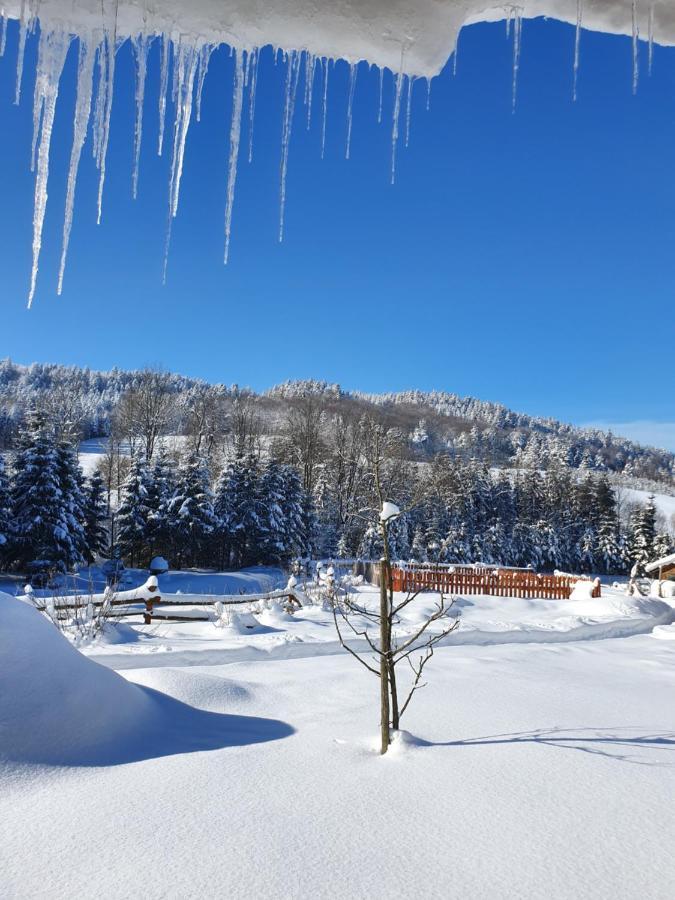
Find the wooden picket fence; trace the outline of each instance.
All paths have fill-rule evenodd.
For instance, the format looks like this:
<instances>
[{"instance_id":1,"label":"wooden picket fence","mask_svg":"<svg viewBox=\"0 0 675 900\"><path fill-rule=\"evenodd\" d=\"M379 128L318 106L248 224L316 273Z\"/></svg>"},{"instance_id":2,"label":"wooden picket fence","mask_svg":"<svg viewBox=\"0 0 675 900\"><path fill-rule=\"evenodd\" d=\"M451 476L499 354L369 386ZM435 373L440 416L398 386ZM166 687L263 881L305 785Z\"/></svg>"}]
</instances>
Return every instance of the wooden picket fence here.
<instances>
[{"instance_id":1,"label":"wooden picket fence","mask_svg":"<svg viewBox=\"0 0 675 900\"><path fill-rule=\"evenodd\" d=\"M558 599L569 599L575 584L581 580L591 580L582 576L541 574L529 570L492 568L486 569L470 567L440 567L408 565L404 567L392 567L393 589L398 592L412 592L416 591L441 593L449 595L487 595L507 597ZM601 597L601 587L599 581L594 584L592 597Z\"/></svg>"}]
</instances>

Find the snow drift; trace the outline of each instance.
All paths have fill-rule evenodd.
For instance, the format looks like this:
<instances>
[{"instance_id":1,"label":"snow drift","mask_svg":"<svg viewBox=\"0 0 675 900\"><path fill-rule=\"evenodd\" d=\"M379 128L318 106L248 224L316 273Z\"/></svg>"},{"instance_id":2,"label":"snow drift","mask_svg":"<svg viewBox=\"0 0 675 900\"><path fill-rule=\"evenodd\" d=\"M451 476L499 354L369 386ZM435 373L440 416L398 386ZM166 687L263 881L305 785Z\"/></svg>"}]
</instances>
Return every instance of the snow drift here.
<instances>
[{"instance_id":1,"label":"snow drift","mask_svg":"<svg viewBox=\"0 0 675 900\"><path fill-rule=\"evenodd\" d=\"M273 740L290 734L293 730L283 723L270 720L219 714L195 709L156 691L132 684L116 673L82 656L39 612L21 601L0 593L0 762L64 765L112 765L160 756ZM223 683L225 696L233 695L232 685Z\"/></svg>"}]
</instances>

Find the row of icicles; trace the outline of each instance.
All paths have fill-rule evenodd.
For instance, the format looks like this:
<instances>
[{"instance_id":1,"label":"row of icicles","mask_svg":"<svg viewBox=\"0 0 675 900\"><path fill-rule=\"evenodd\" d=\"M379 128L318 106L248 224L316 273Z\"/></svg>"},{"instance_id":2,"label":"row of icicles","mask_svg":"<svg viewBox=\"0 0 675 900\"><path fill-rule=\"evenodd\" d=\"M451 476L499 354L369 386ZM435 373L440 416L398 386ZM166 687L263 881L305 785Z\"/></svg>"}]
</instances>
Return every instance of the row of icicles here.
<instances>
[{"instance_id":1,"label":"row of icicles","mask_svg":"<svg viewBox=\"0 0 675 900\"><path fill-rule=\"evenodd\" d=\"M169 214L164 256L163 281L166 275L172 221L177 213L186 139L194 104L196 120L200 120L201 97L210 59L216 45L185 40L172 41L166 36L141 33L131 38L135 67L135 114L132 195L137 196L148 53L153 40L159 40L160 56L159 126L158 153L162 155L170 71L172 100L175 108L169 190ZM101 218L113 93L116 51L121 43L116 34L117 1L111 13L102 15L102 27L95 32L79 35L76 97L72 145L67 183L61 259L56 293L61 294L72 222L77 176L81 155L91 120L93 157L99 173L97 223ZM46 204L50 146L59 83L72 38L68 32L40 29L34 96L31 168L36 174L33 226L33 257L28 303L30 308L35 294ZM330 59L302 51L273 51L286 65L281 144L279 241L283 240L289 144L301 71L304 70L304 101L307 129L311 124L315 79L319 77L322 102L320 134L321 158L324 154ZM254 121L260 49L241 50L231 48L234 59L232 115L229 140L224 237L224 263L228 261L245 92L247 96L248 132L248 161L252 162ZM409 141L412 93L415 79L404 73L405 51L402 47L400 69L394 76L391 140L391 182L394 183L401 111L405 103L405 146ZM16 104L20 100L26 37L36 30L40 0L23 0L19 28L16 86ZM512 103L516 106L522 32L522 7L506 5L506 35L513 38ZM632 0L632 37L633 91L637 91L639 72L638 0ZM350 156L353 104L359 63L350 66L347 108L346 159ZM580 36L583 23L583 0L578 0L573 65L573 96L576 101L580 55ZM5 52L8 19L0 4L0 57ZM649 11L648 61L651 73L653 56L654 6ZM384 69L379 70L378 122L382 121ZM457 67L457 43L453 55L453 74ZM427 110L429 106L430 82L427 78Z\"/></svg>"}]
</instances>

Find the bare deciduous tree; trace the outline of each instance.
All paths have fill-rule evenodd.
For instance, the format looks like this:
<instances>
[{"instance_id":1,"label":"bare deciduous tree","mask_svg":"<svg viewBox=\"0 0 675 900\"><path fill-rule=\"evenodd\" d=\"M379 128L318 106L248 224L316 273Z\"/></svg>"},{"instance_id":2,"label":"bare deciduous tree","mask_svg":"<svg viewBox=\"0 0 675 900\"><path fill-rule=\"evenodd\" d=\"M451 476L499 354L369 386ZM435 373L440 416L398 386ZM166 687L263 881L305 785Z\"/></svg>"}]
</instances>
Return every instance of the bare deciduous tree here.
<instances>
[{"instance_id":1,"label":"bare deciduous tree","mask_svg":"<svg viewBox=\"0 0 675 900\"><path fill-rule=\"evenodd\" d=\"M379 524L383 547L383 555L380 565L380 581L379 610L374 610L353 600L349 593L342 597L333 594L333 613L335 625L341 645L369 671L380 679L380 694L381 754L386 753L391 742L391 732L399 730L401 718L407 709L415 692L425 685L422 680L425 667L433 655L435 646L459 626L458 619L448 620L448 613L454 602L441 595L434 609L413 632L399 637L396 632L401 612L419 596L420 591L409 592L404 599L397 602L394 595L389 540L389 528L400 513L398 507L386 501L382 477L383 445L387 437L386 427L374 424L370 433L374 483L380 509ZM405 661L410 668L413 677L403 703L399 699L396 666ZM371 653L365 655L348 644L345 628L356 638L366 642ZM368 627L355 624L359 619L378 627L378 637L374 638ZM441 629L432 631L429 626L441 621Z\"/></svg>"},{"instance_id":2,"label":"bare deciduous tree","mask_svg":"<svg viewBox=\"0 0 675 900\"><path fill-rule=\"evenodd\" d=\"M204 455L209 459L214 451L218 437L224 432L226 415L224 402L225 398L223 390L206 384L200 384L188 392L182 403L186 413L184 430L189 439L189 448L199 455Z\"/></svg>"},{"instance_id":3,"label":"bare deciduous tree","mask_svg":"<svg viewBox=\"0 0 675 900\"><path fill-rule=\"evenodd\" d=\"M147 368L140 373L133 387L123 395L115 412L115 416L118 426L122 430L129 442L132 455L140 448L148 461L152 459L158 438L165 434L175 412L175 397L171 390L169 377L165 372Z\"/></svg>"}]
</instances>

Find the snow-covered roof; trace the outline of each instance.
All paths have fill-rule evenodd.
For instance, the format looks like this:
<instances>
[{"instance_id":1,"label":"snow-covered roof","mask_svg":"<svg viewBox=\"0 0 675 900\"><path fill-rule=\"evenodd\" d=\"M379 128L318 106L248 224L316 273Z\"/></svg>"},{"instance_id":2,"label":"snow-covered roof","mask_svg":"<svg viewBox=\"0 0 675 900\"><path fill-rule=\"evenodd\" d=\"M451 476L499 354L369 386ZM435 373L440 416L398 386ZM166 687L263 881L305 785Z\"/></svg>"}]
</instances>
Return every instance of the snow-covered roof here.
<instances>
[{"instance_id":1,"label":"snow-covered roof","mask_svg":"<svg viewBox=\"0 0 675 900\"><path fill-rule=\"evenodd\" d=\"M648 572L656 571L661 568L671 565L675 565L675 553L652 562L645 566L645 570Z\"/></svg>"}]
</instances>

